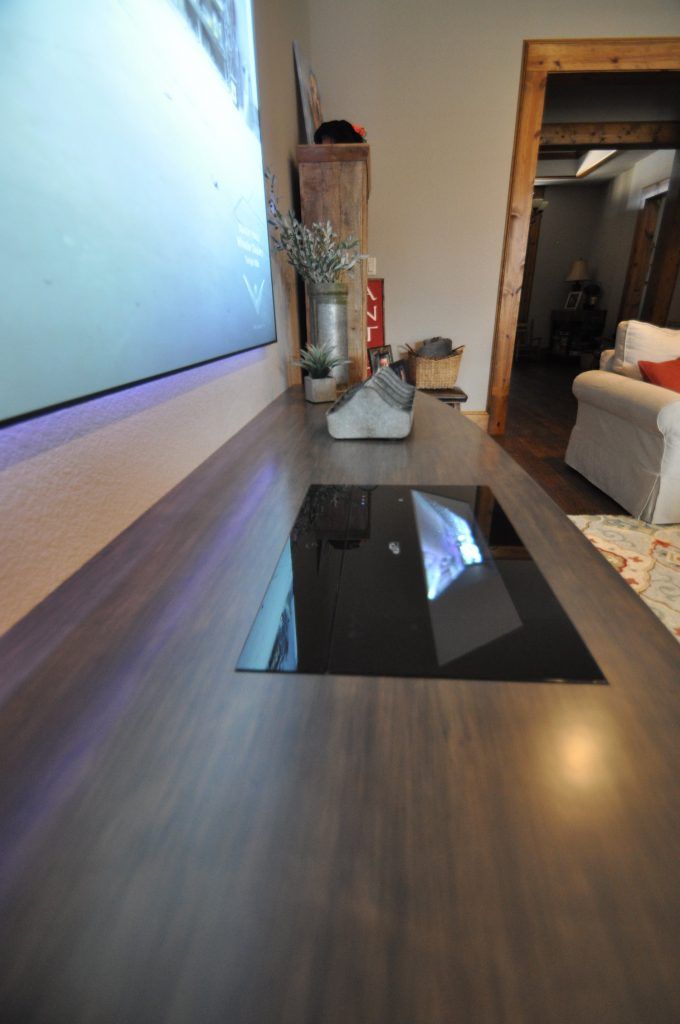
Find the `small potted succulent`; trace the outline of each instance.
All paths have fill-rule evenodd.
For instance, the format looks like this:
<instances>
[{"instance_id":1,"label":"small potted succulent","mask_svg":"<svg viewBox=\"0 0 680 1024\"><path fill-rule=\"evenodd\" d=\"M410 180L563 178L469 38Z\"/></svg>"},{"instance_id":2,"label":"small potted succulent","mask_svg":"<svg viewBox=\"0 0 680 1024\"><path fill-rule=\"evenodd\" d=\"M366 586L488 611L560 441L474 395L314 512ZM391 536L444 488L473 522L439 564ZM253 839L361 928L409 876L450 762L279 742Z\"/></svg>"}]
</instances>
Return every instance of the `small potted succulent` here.
<instances>
[{"instance_id":1,"label":"small potted succulent","mask_svg":"<svg viewBox=\"0 0 680 1024\"><path fill-rule=\"evenodd\" d=\"M332 375L333 368L350 361L339 359L330 347L311 344L300 353L300 359L294 361L294 365L301 367L306 373L304 380L305 396L308 402L333 402L337 395L336 380Z\"/></svg>"}]
</instances>

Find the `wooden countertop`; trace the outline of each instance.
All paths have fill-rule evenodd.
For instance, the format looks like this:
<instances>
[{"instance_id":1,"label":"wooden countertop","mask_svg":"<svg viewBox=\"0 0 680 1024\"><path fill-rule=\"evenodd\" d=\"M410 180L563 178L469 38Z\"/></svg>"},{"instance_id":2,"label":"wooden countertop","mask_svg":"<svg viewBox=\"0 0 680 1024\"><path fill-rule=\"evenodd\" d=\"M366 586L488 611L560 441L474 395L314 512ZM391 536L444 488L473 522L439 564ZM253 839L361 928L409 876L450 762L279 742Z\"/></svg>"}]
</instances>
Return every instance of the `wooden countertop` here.
<instances>
[{"instance_id":1,"label":"wooden countertop","mask_svg":"<svg viewBox=\"0 0 680 1024\"><path fill-rule=\"evenodd\" d=\"M677 643L555 506L493 440L442 404L419 393L413 435L405 442L332 442L325 432L324 408L307 406L296 389L281 397L0 641L3 673L0 725L0 892L0 1020L5 1024L440 1024L604 1024L670 1024L680 1018L679 793L680 650ZM310 483L491 484L609 679L608 687L234 673L237 658L302 498Z\"/></svg>"}]
</instances>

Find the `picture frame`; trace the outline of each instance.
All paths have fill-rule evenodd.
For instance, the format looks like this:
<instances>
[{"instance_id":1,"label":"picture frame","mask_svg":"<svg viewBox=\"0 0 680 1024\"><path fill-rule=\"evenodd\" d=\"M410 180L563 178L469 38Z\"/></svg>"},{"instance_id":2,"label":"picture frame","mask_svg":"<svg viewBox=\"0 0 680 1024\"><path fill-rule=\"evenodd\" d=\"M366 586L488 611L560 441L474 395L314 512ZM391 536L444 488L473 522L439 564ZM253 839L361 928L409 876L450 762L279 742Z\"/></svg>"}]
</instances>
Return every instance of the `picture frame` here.
<instances>
[{"instance_id":1,"label":"picture frame","mask_svg":"<svg viewBox=\"0 0 680 1024\"><path fill-rule=\"evenodd\" d=\"M583 297L583 292L579 290L580 291L572 291L568 293L564 307L565 310L575 310L579 308Z\"/></svg>"},{"instance_id":2,"label":"picture frame","mask_svg":"<svg viewBox=\"0 0 680 1024\"><path fill-rule=\"evenodd\" d=\"M294 40L293 47L300 98L304 123L305 139L306 144L314 144L314 132L323 122L323 117L320 94L316 77L298 42Z\"/></svg>"},{"instance_id":3,"label":"picture frame","mask_svg":"<svg viewBox=\"0 0 680 1024\"><path fill-rule=\"evenodd\" d=\"M392 351L390 346L387 345L369 349L370 366L372 375L378 372L378 370L386 366L391 366L393 363Z\"/></svg>"}]
</instances>

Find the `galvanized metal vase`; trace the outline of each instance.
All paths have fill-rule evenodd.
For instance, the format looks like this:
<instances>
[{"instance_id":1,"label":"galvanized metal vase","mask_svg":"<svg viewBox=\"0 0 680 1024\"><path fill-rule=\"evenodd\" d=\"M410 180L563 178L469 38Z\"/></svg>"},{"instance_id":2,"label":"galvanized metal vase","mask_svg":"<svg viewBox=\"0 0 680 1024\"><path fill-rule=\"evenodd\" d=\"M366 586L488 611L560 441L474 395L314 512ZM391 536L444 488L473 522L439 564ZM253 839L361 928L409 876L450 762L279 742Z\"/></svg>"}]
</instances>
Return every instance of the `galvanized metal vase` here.
<instances>
[{"instance_id":1,"label":"galvanized metal vase","mask_svg":"<svg viewBox=\"0 0 680 1024\"><path fill-rule=\"evenodd\" d=\"M306 283L309 307L310 342L315 345L328 347L336 358L348 360L348 338L347 315L348 287L346 283L321 284ZM332 374L338 384L345 385L349 382L349 365L345 362L333 369Z\"/></svg>"}]
</instances>

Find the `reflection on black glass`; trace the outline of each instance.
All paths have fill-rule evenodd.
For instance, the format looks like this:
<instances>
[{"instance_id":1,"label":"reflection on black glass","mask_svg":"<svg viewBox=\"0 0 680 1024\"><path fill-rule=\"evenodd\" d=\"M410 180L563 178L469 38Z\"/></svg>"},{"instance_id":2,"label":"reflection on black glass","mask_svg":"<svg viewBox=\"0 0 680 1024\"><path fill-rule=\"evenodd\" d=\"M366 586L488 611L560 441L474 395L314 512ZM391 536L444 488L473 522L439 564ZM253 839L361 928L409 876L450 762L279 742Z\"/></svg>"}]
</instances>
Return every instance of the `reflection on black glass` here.
<instances>
[{"instance_id":1,"label":"reflection on black glass","mask_svg":"<svg viewBox=\"0 0 680 1024\"><path fill-rule=\"evenodd\" d=\"M435 497L414 489L412 495L429 600L435 600L457 579L467 566L483 563L483 557L469 524L459 513L466 509L471 516L470 507L462 503Z\"/></svg>"},{"instance_id":2,"label":"reflection on black glass","mask_svg":"<svg viewBox=\"0 0 680 1024\"><path fill-rule=\"evenodd\" d=\"M603 682L602 674L489 489L482 487L421 487L318 485L309 489L236 667L243 670L501 680Z\"/></svg>"},{"instance_id":3,"label":"reflection on black glass","mask_svg":"<svg viewBox=\"0 0 680 1024\"><path fill-rule=\"evenodd\" d=\"M442 666L522 626L521 620L490 555L482 541L474 538L472 509L467 503L414 490L412 496L427 590L430 616L438 663Z\"/></svg>"},{"instance_id":4,"label":"reflection on black glass","mask_svg":"<svg viewBox=\"0 0 680 1024\"><path fill-rule=\"evenodd\" d=\"M291 544L287 543L280 558L241 656L239 664L262 670L275 671L296 671L298 667L297 641L293 587L293 571L291 553Z\"/></svg>"}]
</instances>

